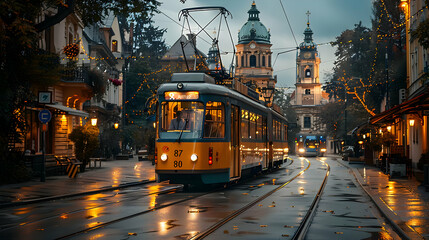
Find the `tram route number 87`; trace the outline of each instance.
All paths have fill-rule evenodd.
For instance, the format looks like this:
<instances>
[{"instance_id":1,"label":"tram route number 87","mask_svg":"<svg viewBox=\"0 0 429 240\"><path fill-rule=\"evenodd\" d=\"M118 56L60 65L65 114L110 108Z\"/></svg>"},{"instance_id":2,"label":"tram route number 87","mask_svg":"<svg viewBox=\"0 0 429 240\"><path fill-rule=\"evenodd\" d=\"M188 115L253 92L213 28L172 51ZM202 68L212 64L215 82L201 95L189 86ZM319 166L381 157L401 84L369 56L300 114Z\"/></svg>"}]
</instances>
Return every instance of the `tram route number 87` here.
<instances>
[{"instance_id":1,"label":"tram route number 87","mask_svg":"<svg viewBox=\"0 0 429 240\"><path fill-rule=\"evenodd\" d=\"M177 167L181 168L183 166L183 162L181 161L174 161L174 167L177 168ZM180 157L183 151L184 150L175 150L174 152L174 156L176 157Z\"/></svg>"}]
</instances>

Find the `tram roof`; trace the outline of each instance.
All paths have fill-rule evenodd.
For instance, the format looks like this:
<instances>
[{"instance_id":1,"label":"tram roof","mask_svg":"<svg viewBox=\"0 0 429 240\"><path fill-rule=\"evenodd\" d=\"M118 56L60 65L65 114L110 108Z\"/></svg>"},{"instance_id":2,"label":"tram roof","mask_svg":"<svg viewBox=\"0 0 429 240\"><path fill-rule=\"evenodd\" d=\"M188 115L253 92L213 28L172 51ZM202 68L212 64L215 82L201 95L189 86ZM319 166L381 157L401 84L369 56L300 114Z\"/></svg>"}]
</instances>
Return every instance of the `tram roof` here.
<instances>
[{"instance_id":1,"label":"tram roof","mask_svg":"<svg viewBox=\"0 0 429 240\"><path fill-rule=\"evenodd\" d=\"M256 101L238 92L228 88L224 86L211 83L191 82L182 82L183 88L178 90L178 82L168 82L170 83L165 83L161 85L158 89L158 94L163 94L168 91L198 91L202 95L216 95L220 96L233 98L240 101L244 102L252 107L259 109L266 112L270 112L278 117L286 120L284 116Z\"/></svg>"}]
</instances>

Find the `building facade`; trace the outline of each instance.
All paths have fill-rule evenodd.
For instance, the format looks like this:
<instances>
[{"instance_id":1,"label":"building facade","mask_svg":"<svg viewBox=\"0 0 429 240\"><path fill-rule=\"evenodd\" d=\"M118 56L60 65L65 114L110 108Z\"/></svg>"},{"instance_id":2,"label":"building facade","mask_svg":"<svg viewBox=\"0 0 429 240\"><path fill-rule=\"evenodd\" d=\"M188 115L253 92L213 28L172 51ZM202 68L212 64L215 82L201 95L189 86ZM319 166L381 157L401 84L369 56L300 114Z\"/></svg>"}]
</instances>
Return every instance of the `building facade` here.
<instances>
[{"instance_id":1,"label":"building facade","mask_svg":"<svg viewBox=\"0 0 429 240\"><path fill-rule=\"evenodd\" d=\"M122 101L122 91L121 87L122 79L122 62L123 56L121 52L122 40L117 18L113 15L106 18L103 26L97 25L85 28L80 18L73 12L60 22L41 32L38 45L40 50L59 56L60 66L60 80L53 85L48 87L34 86L35 94L38 98L28 104L26 111L26 118L29 127L24 140L20 148L36 154L42 152L43 145L42 136L44 131L46 136L45 153L57 155L74 155L74 144L68 138L73 129L89 122L90 118L100 118L96 110L87 107L99 104L104 113L109 112L115 115L115 122L120 116L120 105ZM105 92L101 94L99 99L94 99L94 74L98 76L101 84L105 86ZM45 129L37 116L42 109L50 110L52 116ZM43 21L45 17L57 14L57 9L45 9L38 21ZM101 119L97 122L102 124L106 123Z\"/></svg>"},{"instance_id":2,"label":"building facade","mask_svg":"<svg viewBox=\"0 0 429 240\"><path fill-rule=\"evenodd\" d=\"M413 171L422 171L417 168L419 161L426 159L426 162L429 162L423 154L427 155L429 148L429 134L428 121L429 111L428 64L429 51L419 44L418 39L410 37L410 32L416 29L420 23L428 19L429 13L425 5L425 0L404 0L400 3L405 15L406 22L406 31L407 78L403 80L407 85L405 100L400 104L378 114L374 116L370 119L370 123L378 130L380 134L390 133L395 141L391 144L384 144L382 150L379 155L385 154L389 155L394 154L401 156Z\"/></svg>"},{"instance_id":3,"label":"building facade","mask_svg":"<svg viewBox=\"0 0 429 240\"><path fill-rule=\"evenodd\" d=\"M272 53L271 48L272 45L270 41L271 34L264 25L260 22L259 13L260 13L256 6L255 2L253 2L248 13L249 14L248 21L243 25L238 34L238 43L236 46L236 62L235 77L248 86L255 85L257 91L259 95L259 100L267 102L272 102L274 88L277 81L276 76L273 76L273 70L271 60Z\"/></svg>"},{"instance_id":4,"label":"building facade","mask_svg":"<svg viewBox=\"0 0 429 240\"><path fill-rule=\"evenodd\" d=\"M313 31L311 30L309 20L307 23L307 27L304 32L304 42L301 43L299 47L299 51L297 55L296 64L297 71L296 76L296 89L293 94L292 103L297 115L297 122L301 129L301 133L306 134L316 134L321 135L325 134L325 126L321 124L319 118L321 106L322 105L328 102L326 93L322 89L322 85L320 82L319 71L319 67L321 60L317 49L317 45L313 42Z\"/></svg>"}]
</instances>

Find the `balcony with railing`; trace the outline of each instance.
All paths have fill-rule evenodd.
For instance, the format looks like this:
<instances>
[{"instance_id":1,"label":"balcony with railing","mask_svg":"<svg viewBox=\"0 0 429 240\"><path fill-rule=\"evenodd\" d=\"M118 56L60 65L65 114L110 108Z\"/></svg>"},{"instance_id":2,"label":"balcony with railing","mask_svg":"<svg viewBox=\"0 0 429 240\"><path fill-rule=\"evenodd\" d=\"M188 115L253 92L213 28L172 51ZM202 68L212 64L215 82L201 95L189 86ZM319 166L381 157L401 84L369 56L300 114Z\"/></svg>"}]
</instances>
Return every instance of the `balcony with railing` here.
<instances>
[{"instance_id":1,"label":"balcony with railing","mask_svg":"<svg viewBox=\"0 0 429 240\"><path fill-rule=\"evenodd\" d=\"M89 67L84 66L76 67L68 67L66 66L61 72L61 80L62 82L73 83L85 83L90 84L88 72L89 72Z\"/></svg>"}]
</instances>

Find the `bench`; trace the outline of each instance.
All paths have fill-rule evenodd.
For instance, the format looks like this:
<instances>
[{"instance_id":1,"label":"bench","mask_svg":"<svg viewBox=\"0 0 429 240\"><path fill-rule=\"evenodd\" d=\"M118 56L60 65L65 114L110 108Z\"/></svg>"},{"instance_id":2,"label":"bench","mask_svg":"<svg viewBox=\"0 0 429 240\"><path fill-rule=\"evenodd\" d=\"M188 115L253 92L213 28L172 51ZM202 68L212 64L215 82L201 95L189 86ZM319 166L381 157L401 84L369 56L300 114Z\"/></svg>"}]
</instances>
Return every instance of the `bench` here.
<instances>
[{"instance_id":1,"label":"bench","mask_svg":"<svg viewBox=\"0 0 429 240\"><path fill-rule=\"evenodd\" d=\"M101 168L101 161L105 161L107 159L103 158L90 158L89 161L90 159L89 164L89 168L91 168L92 164L90 163L93 163L93 167L95 168L97 164L98 161L99 165L99 168Z\"/></svg>"}]
</instances>

